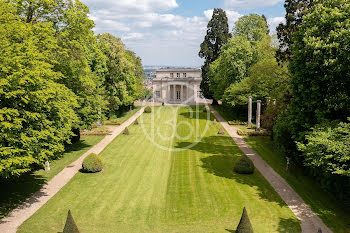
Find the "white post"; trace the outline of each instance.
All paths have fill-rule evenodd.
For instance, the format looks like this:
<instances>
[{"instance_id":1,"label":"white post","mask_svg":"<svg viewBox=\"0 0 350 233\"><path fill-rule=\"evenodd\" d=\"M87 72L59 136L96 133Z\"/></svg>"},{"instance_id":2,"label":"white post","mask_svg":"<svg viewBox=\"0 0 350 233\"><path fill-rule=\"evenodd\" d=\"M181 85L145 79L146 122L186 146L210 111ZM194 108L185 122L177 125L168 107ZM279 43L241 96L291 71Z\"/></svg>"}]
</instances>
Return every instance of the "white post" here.
<instances>
[{"instance_id":1,"label":"white post","mask_svg":"<svg viewBox=\"0 0 350 233\"><path fill-rule=\"evenodd\" d=\"M257 104L256 119L256 131L260 131L260 123L261 107L261 100L257 100Z\"/></svg>"},{"instance_id":2,"label":"white post","mask_svg":"<svg viewBox=\"0 0 350 233\"><path fill-rule=\"evenodd\" d=\"M252 96L249 96L248 109L248 127L251 127L252 123Z\"/></svg>"}]
</instances>

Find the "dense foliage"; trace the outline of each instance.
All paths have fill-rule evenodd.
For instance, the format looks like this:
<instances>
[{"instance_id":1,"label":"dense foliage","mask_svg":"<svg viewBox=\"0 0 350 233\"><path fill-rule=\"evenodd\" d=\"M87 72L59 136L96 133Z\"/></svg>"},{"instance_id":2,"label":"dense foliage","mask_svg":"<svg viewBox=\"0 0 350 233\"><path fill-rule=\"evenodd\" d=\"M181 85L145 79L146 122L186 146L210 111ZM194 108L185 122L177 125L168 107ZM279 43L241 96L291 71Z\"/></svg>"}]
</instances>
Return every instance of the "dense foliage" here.
<instances>
[{"instance_id":1,"label":"dense foliage","mask_svg":"<svg viewBox=\"0 0 350 233\"><path fill-rule=\"evenodd\" d=\"M108 39L113 42L118 40L117 49L104 40L107 36L102 34L99 38L93 32L94 22L88 17L89 9L80 1L66 0L50 1L46 0L32 1L16 0L18 1L0 1L0 156L0 177L7 178L23 174L44 165L45 161L55 159L63 152L65 144L79 138L79 130L83 128L90 128L93 123L121 107L130 105L144 93L142 84L143 74L141 60L133 52L126 50L120 40L108 34ZM117 53L114 58L112 50Z\"/></svg>"},{"instance_id":2,"label":"dense foliage","mask_svg":"<svg viewBox=\"0 0 350 233\"><path fill-rule=\"evenodd\" d=\"M334 193L336 197L350 205L349 194L350 188L347 170L349 166L348 156L349 144L340 142L341 138L347 139L346 124L343 123L336 127L327 127L323 125L332 125L334 121L345 122L350 115L350 62L349 58L350 32L350 3L345 0L315 0L312 4L304 13L303 22L293 35L293 42L290 48L291 56L290 70L291 74L291 87L292 91L291 102L287 109L280 114L274 127L274 140L283 152L301 165L305 165L313 176L328 190ZM297 142L301 151L298 151ZM308 132L314 128L313 133Z\"/></svg>"},{"instance_id":3,"label":"dense foliage","mask_svg":"<svg viewBox=\"0 0 350 233\"><path fill-rule=\"evenodd\" d=\"M82 166L83 171L86 172L94 173L102 171L103 167L103 163L101 157L98 155L94 153L90 153L83 161Z\"/></svg>"},{"instance_id":4,"label":"dense foliage","mask_svg":"<svg viewBox=\"0 0 350 233\"><path fill-rule=\"evenodd\" d=\"M308 8L311 7L313 0L286 0L284 5L285 7L286 13L285 17L286 21L285 23L281 23L277 28L277 33L279 41L279 48L276 53L276 57L280 63L281 62L288 61L291 56L291 52L290 48L293 43L293 34L297 31L299 26L303 23L303 17L306 13Z\"/></svg>"},{"instance_id":5,"label":"dense foliage","mask_svg":"<svg viewBox=\"0 0 350 233\"><path fill-rule=\"evenodd\" d=\"M227 43L227 42L230 37L229 31L228 20L226 14L226 12L219 8L213 10L212 17L207 26L207 33L204 40L200 46L201 48L199 54L200 57L205 59L204 64L202 67L202 75L201 90L205 98L213 98L213 94L209 88L210 84L209 75L208 77L209 68L210 64L215 61L218 57L222 46Z\"/></svg>"},{"instance_id":6,"label":"dense foliage","mask_svg":"<svg viewBox=\"0 0 350 233\"><path fill-rule=\"evenodd\" d=\"M331 173L350 177L350 123L341 123L332 128L331 126L325 127L320 127L316 128L311 132L306 134L306 143L298 143L298 149L304 153L305 159L305 163L309 166L321 169L324 173Z\"/></svg>"}]
</instances>

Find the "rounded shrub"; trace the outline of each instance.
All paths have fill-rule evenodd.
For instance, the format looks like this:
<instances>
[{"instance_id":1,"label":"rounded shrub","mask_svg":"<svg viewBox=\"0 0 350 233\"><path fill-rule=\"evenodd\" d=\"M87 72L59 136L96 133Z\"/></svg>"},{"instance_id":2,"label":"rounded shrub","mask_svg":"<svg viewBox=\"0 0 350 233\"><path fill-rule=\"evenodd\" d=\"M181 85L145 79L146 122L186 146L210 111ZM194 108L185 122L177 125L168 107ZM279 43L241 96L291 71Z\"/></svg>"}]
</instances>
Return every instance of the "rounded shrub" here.
<instances>
[{"instance_id":1,"label":"rounded shrub","mask_svg":"<svg viewBox=\"0 0 350 233\"><path fill-rule=\"evenodd\" d=\"M147 113L151 113L152 112L152 108L150 106L146 106L148 107L145 107L144 112Z\"/></svg>"},{"instance_id":2,"label":"rounded shrub","mask_svg":"<svg viewBox=\"0 0 350 233\"><path fill-rule=\"evenodd\" d=\"M203 112L206 112L204 113L210 112L210 108L206 106L203 110Z\"/></svg>"},{"instance_id":3,"label":"rounded shrub","mask_svg":"<svg viewBox=\"0 0 350 233\"><path fill-rule=\"evenodd\" d=\"M254 165L252 161L247 157L246 156L242 156L236 163L234 167L234 171L239 174L253 174L254 172Z\"/></svg>"},{"instance_id":4,"label":"rounded shrub","mask_svg":"<svg viewBox=\"0 0 350 233\"><path fill-rule=\"evenodd\" d=\"M84 172L94 173L102 171L103 167L103 163L101 157L94 153L91 153L84 159L82 164L82 168Z\"/></svg>"}]
</instances>

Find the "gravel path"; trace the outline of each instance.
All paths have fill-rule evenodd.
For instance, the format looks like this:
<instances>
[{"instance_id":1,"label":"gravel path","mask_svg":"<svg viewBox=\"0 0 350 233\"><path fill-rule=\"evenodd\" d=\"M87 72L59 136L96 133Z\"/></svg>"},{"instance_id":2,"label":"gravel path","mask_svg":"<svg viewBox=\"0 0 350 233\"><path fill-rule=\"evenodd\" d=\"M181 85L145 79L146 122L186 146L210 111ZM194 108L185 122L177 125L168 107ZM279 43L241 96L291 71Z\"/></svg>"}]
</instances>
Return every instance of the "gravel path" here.
<instances>
[{"instance_id":1,"label":"gravel path","mask_svg":"<svg viewBox=\"0 0 350 233\"><path fill-rule=\"evenodd\" d=\"M37 192L23 203L15 209L6 217L0 220L0 233L15 233L18 227L26 220L30 217L40 208L51 198L64 186L68 183L73 176L81 169L81 165L84 158L91 153L99 154L106 146L128 126L134 122L143 112L144 108L142 108L130 118L120 126L114 128L111 134L107 135L97 144L85 153L77 160L66 167L58 174L53 178Z\"/></svg>"},{"instance_id":2,"label":"gravel path","mask_svg":"<svg viewBox=\"0 0 350 233\"><path fill-rule=\"evenodd\" d=\"M301 222L302 233L317 233L319 229L322 229L322 233L333 233L323 222L311 209L303 200L284 179L269 166L258 154L252 150L242 137L237 134L237 131L239 128L229 125L226 120L211 107L212 112L216 118L222 125L233 139L238 146L253 162L256 168L266 179L285 202L296 216Z\"/></svg>"}]
</instances>

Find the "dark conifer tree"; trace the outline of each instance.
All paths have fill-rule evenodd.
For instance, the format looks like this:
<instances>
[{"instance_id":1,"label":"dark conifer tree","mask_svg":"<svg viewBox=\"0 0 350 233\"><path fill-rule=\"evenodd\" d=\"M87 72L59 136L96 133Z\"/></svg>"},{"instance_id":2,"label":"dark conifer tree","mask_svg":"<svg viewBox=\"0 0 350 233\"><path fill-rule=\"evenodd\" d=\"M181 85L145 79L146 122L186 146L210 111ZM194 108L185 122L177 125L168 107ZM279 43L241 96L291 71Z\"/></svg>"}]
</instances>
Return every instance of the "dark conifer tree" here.
<instances>
[{"instance_id":1,"label":"dark conifer tree","mask_svg":"<svg viewBox=\"0 0 350 233\"><path fill-rule=\"evenodd\" d=\"M285 19L286 17L286 23L281 23L277 28L277 35L280 43L279 48L276 54L276 59L280 62L289 60L291 55L290 47L292 44L292 39L293 35L297 30L297 29L303 22L302 18L305 14L306 10L312 5L313 0L286 0L284 5L286 12Z\"/></svg>"},{"instance_id":2,"label":"dark conifer tree","mask_svg":"<svg viewBox=\"0 0 350 233\"><path fill-rule=\"evenodd\" d=\"M209 89L210 83L208 75L209 68L210 64L218 58L220 50L223 45L227 43L228 39L230 38L228 20L227 16L225 11L219 8L214 9L212 18L209 22L207 26L207 33L201 45L201 48L199 54L200 57L205 59L204 64L202 67L202 76L201 89L205 98L213 99L213 104L216 104L217 102L213 97L213 95Z\"/></svg>"}]
</instances>

